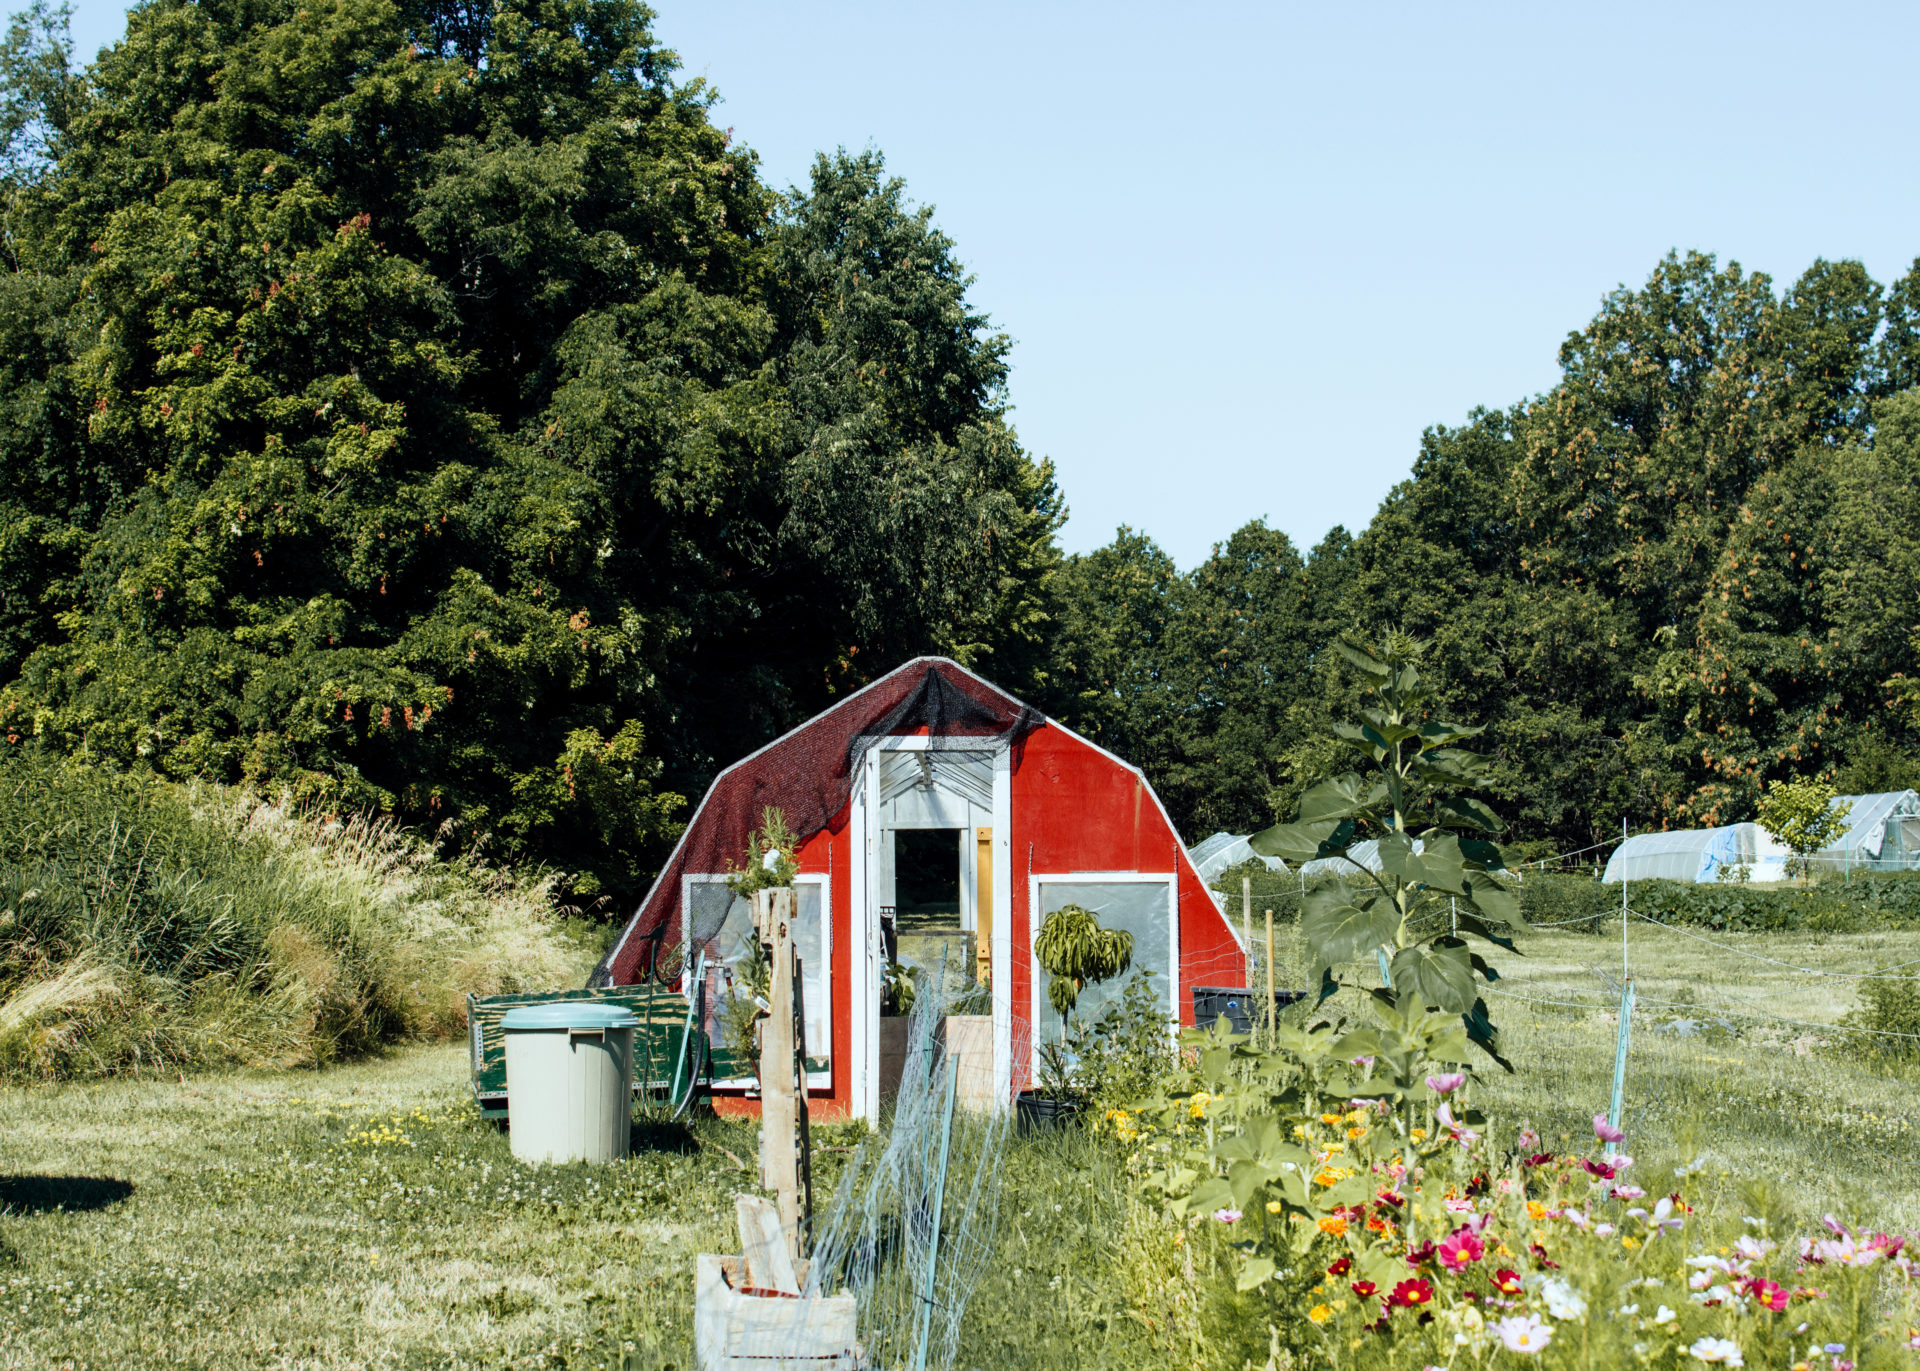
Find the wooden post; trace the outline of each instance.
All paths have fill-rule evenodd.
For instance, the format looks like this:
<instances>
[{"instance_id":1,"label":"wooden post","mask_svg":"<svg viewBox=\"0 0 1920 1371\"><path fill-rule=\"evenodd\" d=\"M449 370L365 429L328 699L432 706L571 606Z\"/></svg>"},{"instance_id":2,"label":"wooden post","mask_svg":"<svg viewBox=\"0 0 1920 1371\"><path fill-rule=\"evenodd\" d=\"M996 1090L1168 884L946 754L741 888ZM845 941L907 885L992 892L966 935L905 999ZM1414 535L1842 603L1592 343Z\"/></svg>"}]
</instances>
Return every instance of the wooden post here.
<instances>
[{"instance_id":1,"label":"wooden post","mask_svg":"<svg viewBox=\"0 0 1920 1371\"><path fill-rule=\"evenodd\" d=\"M782 1226L796 1257L800 1230L797 1142L798 1123L794 1065L793 946L791 928L795 907L794 891L789 887L763 890L754 895L756 933L772 948L768 1012L760 1021L759 1077L761 1096L760 1185L773 1191Z\"/></svg>"},{"instance_id":2,"label":"wooden post","mask_svg":"<svg viewBox=\"0 0 1920 1371\"><path fill-rule=\"evenodd\" d=\"M1277 1027L1277 1015L1275 1009L1275 984L1273 911L1269 909L1265 910L1266 997L1262 1012L1270 1027L1270 1044L1273 1037L1271 1030Z\"/></svg>"},{"instance_id":3,"label":"wooden post","mask_svg":"<svg viewBox=\"0 0 1920 1371\"><path fill-rule=\"evenodd\" d=\"M975 875L976 983L988 987L991 982L993 925L993 828L979 827L975 830L976 842Z\"/></svg>"}]
</instances>

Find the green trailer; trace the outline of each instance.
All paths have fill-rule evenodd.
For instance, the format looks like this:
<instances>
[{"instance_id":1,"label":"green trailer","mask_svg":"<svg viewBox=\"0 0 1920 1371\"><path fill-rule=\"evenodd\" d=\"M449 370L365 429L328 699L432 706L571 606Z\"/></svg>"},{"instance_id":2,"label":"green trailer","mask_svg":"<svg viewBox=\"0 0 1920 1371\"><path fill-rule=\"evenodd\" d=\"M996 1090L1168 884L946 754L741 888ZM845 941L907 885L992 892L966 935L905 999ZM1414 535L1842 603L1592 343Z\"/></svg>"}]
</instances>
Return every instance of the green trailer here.
<instances>
[{"instance_id":1,"label":"green trailer","mask_svg":"<svg viewBox=\"0 0 1920 1371\"><path fill-rule=\"evenodd\" d=\"M634 1037L634 1092L637 1097L669 1096L676 1104L709 1087L717 1073L723 1078L736 1068L730 1060L715 1061L716 1053L684 995L650 981L638 985L479 997L469 994L467 1001L470 1041L471 1089L484 1118L503 1119L507 1114L507 1084L501 1019L510 1010L524 1006L563 1001L583 1001L616 1005L631 1011L640 1021Z\"/></svg>"}]
</instances>

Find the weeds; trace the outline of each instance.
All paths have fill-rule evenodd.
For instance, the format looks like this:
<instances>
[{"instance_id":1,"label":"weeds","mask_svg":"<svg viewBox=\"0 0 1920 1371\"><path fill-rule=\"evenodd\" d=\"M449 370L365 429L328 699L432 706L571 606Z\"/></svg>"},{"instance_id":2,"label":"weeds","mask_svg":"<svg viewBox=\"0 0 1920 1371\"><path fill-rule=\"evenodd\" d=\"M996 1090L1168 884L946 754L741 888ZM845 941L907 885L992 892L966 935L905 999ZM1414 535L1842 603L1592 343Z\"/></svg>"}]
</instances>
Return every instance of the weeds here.
<instances>
[{"instance_id":1,"label":"weeds","mask_svg":"<svg viewBox=\"0 0 1920 1371\"><path fill-rule=\"evenodd\" d=\"M315 1065L358 1054L399 1039L450 1035L463 1027L465 993L564 984L583 976L587 958L556 934L548 884L524 882L474 855L448 860L388 823L300 813L219 787L184 787L70 765L13 757L0 772L0 1079L67 1079L227 1065Z\"/></svg>"}]
</instances>

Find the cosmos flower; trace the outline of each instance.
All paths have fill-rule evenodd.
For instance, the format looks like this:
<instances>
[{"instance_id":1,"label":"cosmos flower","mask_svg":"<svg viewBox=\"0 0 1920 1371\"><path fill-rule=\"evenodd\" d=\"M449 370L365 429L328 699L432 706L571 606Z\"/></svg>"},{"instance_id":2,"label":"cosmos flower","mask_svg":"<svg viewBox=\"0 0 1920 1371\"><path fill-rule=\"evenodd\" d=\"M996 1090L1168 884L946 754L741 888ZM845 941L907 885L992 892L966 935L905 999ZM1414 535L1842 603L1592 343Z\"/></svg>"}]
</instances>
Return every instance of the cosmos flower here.
<instances>
[{"instance_id":1,"label":"cosmos flower","mask_svg":"<svg viewBox=\"0 0 1920 1371\"><path fill-rule=\"evenodd\" d=\"M1500 1320L1489 1327L1509 1351L1529 1355L1536 1354L1546 1347L1553 1337L1551 1327L1533 1315L1519 1315Z\"/></svg>"},{"instance_id":2,"label":"cosmos flower","mask_svg":"<svg viewBox=\"0 0 1920 1371\"><path fill-rule=\"evenodd\" d=\"M1736 1367L1745 1366L1739 1346L1728 1338L1702 1337L1689 1347L1689 1354L1698 1361Z\"/></svg>"}]
</instances>

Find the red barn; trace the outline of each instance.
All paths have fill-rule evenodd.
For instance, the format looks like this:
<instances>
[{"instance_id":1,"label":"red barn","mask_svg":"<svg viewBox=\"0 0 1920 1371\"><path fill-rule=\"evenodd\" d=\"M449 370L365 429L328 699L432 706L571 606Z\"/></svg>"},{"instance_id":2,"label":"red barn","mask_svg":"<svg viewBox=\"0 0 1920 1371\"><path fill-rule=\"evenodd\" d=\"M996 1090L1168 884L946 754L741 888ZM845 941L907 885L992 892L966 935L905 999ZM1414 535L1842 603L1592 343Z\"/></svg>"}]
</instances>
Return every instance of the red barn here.
<instances>
[{"instance_id":1,"label":"red barn","mask_svg":"<svg viewBox=\"0 0 1920 1371\"><path fill-rule=\"evenodd\" d=\"M1044 914L1075 903L1134 935L1134 961L1164 998L1169 1021L1193 1022L1192 986L1245 983L1246 950L1194 868L1163 806L1141 772L948 659L922 658L909 662L722 772L706 794L669 862L589 984L632 984L647 975L661 947L686 950L689 969L705 953L711 1002L732 984L731 963L745 948L751 919L725 883L767 807L778 807L799 839L797 895L814 1116L875 1118L879 1110L882 979L903 879L895 854L950 853L958 871L953 930L978 956L979 979L991 1001L994 1093L1003 1101L1030 1082L1032 1036L1058 1023L1030 948ZM717 1104L747 1106L751 1081L717 1082ZM1113 984L1087 988L1078 1013L1096 1013L1118 990Z\"/></svg>"}]
</instances>

